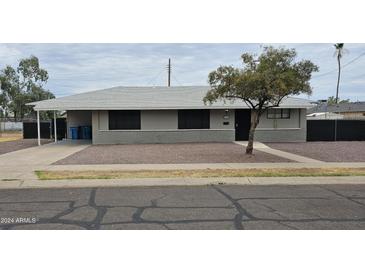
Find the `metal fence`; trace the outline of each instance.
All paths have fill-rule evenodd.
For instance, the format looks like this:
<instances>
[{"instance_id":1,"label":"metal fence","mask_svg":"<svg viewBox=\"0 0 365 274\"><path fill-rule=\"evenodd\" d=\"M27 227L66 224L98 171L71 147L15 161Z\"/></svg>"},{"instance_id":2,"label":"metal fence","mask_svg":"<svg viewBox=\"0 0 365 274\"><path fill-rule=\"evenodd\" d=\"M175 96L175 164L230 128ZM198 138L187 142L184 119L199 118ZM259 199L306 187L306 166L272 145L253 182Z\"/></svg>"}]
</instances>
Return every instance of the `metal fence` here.
<instances>
[{"instance_id":1,"label":"metal fence","mask_svg":"<svg viewBox=\"0 0 365 274\"><path fill-rule=\"evenodd\" d=\"M38 122L23 122L23 138L26 139L34 139L38 138L37 123ZM51 137L51 123L49 122L40 122L40 137L43 139L50 139Z\"/></svg>"},{"instance_id":2,"label":"metal fence","mask_svg":"<svg viewBox=\"0 0 365 274\"><path fill-rule=\"evenodd\" d=\"M365 141L365 120L345 120L342 119L338 120L307 120L307 141Z\"/></svg>"},{"instance_id":3,"label":"metal fence","mask_svg":"<svg viewBox=\"0 0 365 274\"><path fill-rule=\"evenodd\" d=\"M28 122L23 122L23 138L26 139L33 139L38 138L37 126L37 122L31 121L26 121ZM53 126L54 124L53 120L49 121L41 121L40 126L40 137L43 139L49 139L54 138L54 130ZM67 137L66 120L65 118L57 118L57 139L60 140Z\"/></svg>"}]
</instances>

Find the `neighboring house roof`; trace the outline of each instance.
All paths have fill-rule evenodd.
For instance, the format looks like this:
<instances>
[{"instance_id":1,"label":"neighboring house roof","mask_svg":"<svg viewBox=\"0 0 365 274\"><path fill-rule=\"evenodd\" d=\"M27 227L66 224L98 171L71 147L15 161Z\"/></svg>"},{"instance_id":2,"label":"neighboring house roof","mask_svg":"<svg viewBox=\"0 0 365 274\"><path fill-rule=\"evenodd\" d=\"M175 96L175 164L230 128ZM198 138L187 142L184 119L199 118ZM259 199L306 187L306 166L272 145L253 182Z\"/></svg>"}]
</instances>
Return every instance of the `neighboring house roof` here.
<instances>
[{"instance_id":1,"label":"neighboring house roof","mask_svg":"<svg viewBox=\"0 0 365 274\"><path fill-rule=\"evenodd\" d=\"M365 112L365 102L355 102L353 103L342 103L335 105L331 105L327 106L324 104L322 104L310 109L308 109L307 113L329 112L343 113L350 112Z\"/></svg>"},{"instance_id":2,"label":"neighboring house roof","mask_svg":"<svg viewBox=\"0 0 365 274\"><path fill-rule=\"evenodd\" d=\"M315 113L307 114L307 119L343 119L344 117L345 116L340 114L329 112L317 112Z\"/></svg>"},{"instance_id":3,"label":"neighboring house roof","mask_svg":"<svg viewBox=\"0 0 365 274\"><path fill-rule=\"evenodd\" d=\"M30 103L29 105L34 105L34 110L87 110L134 109L138 110L159 109L218 109L243 108L249 108L245 103L240 100L233 102L227 101L225 102L221 101L208 105L204 104L203 99L210 87L206 86L183 86L181 87L116 87L77 94L59 98ZM289 97L282 100L281 108L307 108L312 106L309 100Z\"/></svg>"}]
</instances>

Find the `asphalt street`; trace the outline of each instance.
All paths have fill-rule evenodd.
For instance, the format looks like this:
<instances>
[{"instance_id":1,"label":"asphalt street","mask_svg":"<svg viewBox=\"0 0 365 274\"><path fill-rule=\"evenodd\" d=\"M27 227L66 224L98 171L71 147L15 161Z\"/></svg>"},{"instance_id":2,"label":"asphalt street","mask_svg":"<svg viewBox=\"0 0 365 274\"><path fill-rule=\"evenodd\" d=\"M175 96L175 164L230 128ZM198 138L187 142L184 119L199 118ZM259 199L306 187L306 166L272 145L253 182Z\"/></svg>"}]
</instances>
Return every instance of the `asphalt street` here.
<instances>
[{"instance_id":1,"label":"asphalt street","mask_svg":"<svg viewBox=\"0 0 365 274\"><path fill-rule=\"evenodd\" d=\"M222 185L202 186L129 187L109 188L51 189L34 189L0 190L0 229L185 229L365 229L365 185L354 185L283 185L257 186L253 185L235 186Z\"/></svg>"}]
</instances>

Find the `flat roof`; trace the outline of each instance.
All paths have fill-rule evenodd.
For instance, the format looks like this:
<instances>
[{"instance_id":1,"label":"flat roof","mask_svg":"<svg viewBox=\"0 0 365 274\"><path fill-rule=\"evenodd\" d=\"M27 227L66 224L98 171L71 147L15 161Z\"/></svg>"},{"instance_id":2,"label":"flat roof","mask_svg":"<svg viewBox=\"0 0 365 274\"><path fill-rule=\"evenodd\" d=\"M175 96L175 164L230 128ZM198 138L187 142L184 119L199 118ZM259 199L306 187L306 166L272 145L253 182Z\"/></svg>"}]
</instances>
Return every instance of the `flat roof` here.
<instances>
[{"instance_id":1,"label":"flat roof","mask_svg":"<svg viewBox=\"0 0 365 274\"><path fill-rule=\"evenodd\" d=\"M58 98L29 103L28 105L33 105L35 110L133 110L152 110L175 109L230 109L249 108L242 100L228 101L218 101L212 104L204 104L203 99L210 87L206 86L155 87L129 87L121 86L106 89L91 91ZM309 100L291 97L286 97L281 103L280 108L306 108L313 107Z\"/></svg>"}]
</instances>

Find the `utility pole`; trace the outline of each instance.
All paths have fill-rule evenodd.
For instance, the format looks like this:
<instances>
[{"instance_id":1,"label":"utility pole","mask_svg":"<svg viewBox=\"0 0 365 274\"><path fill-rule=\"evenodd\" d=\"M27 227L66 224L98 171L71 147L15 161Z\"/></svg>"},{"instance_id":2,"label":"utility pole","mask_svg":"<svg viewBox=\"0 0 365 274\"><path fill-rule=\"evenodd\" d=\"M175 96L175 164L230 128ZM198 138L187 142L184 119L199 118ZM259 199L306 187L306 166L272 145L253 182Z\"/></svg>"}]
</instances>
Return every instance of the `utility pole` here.
<instances>
[{"instance_id":1,"label":"utility pole","mask_svg":"<svg viewBox=\"0 0 365 274\"><path fill-rule=\"evenodd\" d=\"M170 83L171 73L171 60L169 57L167 69L168 69L168 87L170 87Z\"/></svg>"}]
</instances>

